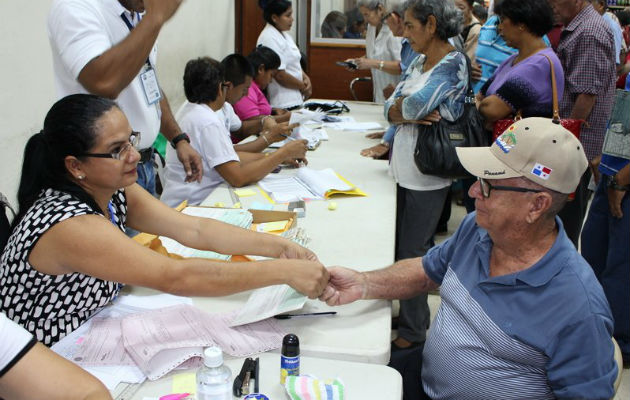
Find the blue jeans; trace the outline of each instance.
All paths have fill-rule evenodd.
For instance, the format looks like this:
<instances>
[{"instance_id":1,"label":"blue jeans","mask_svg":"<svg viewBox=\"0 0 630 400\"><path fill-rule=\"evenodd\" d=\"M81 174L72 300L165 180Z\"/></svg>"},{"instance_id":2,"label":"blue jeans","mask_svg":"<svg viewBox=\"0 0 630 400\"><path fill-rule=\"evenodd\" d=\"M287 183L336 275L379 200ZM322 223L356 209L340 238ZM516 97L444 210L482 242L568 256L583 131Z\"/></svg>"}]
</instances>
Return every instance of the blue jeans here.
<instances>
[{"instance_id":1,"label":"blue jeans","mask_svg":"<svg viewBox=\"0 0 630 400\"><path fill-rule=\"evenodd\" d=\"M137 183L154 196L156 196L156 181L155 176L156 172L153 164L153 160L149 160L148 162L140 163L137 166L137 172L138 176Z\"/></svg>"},{"instance_id":2,"label":"blue jeans","mask_svg":"<svg viewBox=\"0 0 630 400\"><path fill-rule=\"evenodd\" d=\"M630 215L630 193L626 192L621 205L623 216L620 220L612 216L609 209L606 184L610 178L603 176L594 197L582 232L581 243L581 249L582 255L591 266L603 288L611 309L614 320L614 336L618 343L626 360L630 358Z\"/></svg>"}]
</instances>

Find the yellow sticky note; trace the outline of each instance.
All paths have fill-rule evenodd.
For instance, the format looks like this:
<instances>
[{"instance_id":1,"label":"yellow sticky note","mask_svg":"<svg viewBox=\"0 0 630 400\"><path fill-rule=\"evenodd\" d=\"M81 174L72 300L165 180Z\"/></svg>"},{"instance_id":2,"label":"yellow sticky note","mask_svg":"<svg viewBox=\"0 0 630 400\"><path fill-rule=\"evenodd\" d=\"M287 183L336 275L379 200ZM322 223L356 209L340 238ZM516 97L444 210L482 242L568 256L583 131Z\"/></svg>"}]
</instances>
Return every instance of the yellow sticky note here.
<instances>
[{"instance_id":1,"label":"yellow sticky note","mask_svg":"<svg viewBox=\"0 0 630 400\"><path fill-rule=\"evenodd\" d=\"M270 232L277 231L284 231L288 222L287 220L282 220L284 221L275 221L271 222L261 223L258 226L258 231Z\"/></svg>"},{"instance_id":2,"label":"yellow sticky note","mask_svg":"<svg viewBox=\"0 0 630 400\"><path fill-rule=\"evenodd\" d=\"M258 193L252 189L238 189L233 192L239 197L245 197L254 196Z\"/></svg>"},{"instance_id":3,"label":"yellow sticky note","mask_svg":"<svg viewBox=\"0 0 630 400\"><path fill-rule=\"evenodd\" d=\"M193 394L196 393L196 373L181 373L173 376L172 381L172 393L189 393Z\"/></svg>"}]
</instances>

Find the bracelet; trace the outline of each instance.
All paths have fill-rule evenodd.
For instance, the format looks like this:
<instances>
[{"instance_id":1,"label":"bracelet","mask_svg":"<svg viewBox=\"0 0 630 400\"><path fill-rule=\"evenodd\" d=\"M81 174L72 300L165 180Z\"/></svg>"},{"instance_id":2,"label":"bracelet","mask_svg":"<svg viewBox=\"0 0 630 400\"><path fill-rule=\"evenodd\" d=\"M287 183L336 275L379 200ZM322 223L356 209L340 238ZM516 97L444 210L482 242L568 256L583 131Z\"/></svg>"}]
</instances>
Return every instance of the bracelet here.
<instances>
[{"instance_id":1,"label":"bracelet","mask_svg":"<svg viewBox=\"0 0 630 400\"><path fill-rule=\"evenodd\" d=\"M383 70L384 66L384 62L382 59L379 63L379 68L377 69L382 70Z\"/></svg>"},{"instance_id":2,"label":"bracelet","mask_svg":"<svg viewBox=\"0 0 630 400\"><path fill-rule=\"evenodd\" d=\"M384 139L383 138L380 142L380 144L386 147L390 147L390 143Z\"/></svg>"},{"instance_id":3,"label":"bracelet","mask_svg":"<svg viewBox=\"0 0 630 400\"><path fill-rule=\"evenodd\" d=\"M270 144L270 143L266 137L264 133L261 133L260 137L266 142L267 146L271 145Z\"/></svg>"},{"instance_id":4,"label":"bracelet","mask_svg":"<svg viewBox=\"0 0 630 400\"><path fill-rule=\"evenodd\" d=\"M630 185L619 185L616 180L616 176L612 176L609 181L607 185L608 187L618 191L630 191Z\"/></svg>"}]
</instances>

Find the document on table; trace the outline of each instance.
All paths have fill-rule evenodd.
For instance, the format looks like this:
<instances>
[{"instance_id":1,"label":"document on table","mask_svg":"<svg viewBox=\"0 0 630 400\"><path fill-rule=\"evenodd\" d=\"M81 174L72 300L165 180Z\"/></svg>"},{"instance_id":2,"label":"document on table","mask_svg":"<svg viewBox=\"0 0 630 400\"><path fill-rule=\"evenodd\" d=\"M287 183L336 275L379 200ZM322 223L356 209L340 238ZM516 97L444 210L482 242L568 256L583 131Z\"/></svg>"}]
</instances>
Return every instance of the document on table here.
<instances>
[{"instance_id":1,"label":"document on table","mask_svg":"<svg viewBox=\"0 0 630 400\"><path fill-rule=\"evenodd\" d=\"M275 285L255 290L251 293L246 304L236 314L233 321L231 321L230 326L238 326L262 320L273 316L279 314L299 309L303 307L307 299L307 297L299 293L287 285Z\"/></svg>"},{"instance_id":2,"label":"document on table","mask_svg":"<svg viewBox=\"0 0 630 400\"><path fill-rule=\"evenodd\" d=\"M273 148L279 148L283 146L287 143L294 140L307 140L307 147L309 150L313 150L323 141L329 140L329 137L325 129L321 128L312 128L305 126L301 126L294 129L290 137L282 141L273 143L268 147Z\"/></svg>"},{"instance_id":3,"label":"document on table","mask_svg":"<svg viewBox=\"0 0 630 400\"><path fill-rule=\"evenodd\" d=\"M309 121L317 122L322 120L321 119L325 114L321 112L316 112L305 109L301 109L292 111L290 116L289 125L295 124L299 124L301 125Z\"/></svg>"},{"instance_id":4,"label":"document on table","mask_svg":"<svg viewBox=\"0 0 630 400\"><path fill-rule=\"evenodd\" d=\"M326 126L336 130L353 131L365 131L370 130L385 129L380 123L376 122L338 122L334 123L327 123Z\"/></svg>"},{"instance_id":5,"label":"document on table","mask_svg":"<svg viewBox=\"0 0 630 400\"><path fill-rule=\"evenodd\" d=\"M317 200L326 199L333 195L340 194L359 196L366 196L366 193L362 191L343 179L330 168L318 171L307 167L303 167L298 169L297 176L277 175L273 176L269 175L259 182L259 186L266 192L269 193L273 201L280 203L307 199Z\"/></svg>"}]
</instances>

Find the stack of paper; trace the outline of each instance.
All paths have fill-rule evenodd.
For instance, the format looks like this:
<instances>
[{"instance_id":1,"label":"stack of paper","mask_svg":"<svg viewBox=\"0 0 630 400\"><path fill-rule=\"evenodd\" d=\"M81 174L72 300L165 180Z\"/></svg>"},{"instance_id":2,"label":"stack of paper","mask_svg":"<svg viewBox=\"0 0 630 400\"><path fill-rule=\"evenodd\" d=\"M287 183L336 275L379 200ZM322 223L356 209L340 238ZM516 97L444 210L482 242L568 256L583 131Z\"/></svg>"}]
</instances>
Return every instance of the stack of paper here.
<instances>
[{"instance_id":1,"label":"stack of paper","mask_svg":"<svg viewBox=\"0 0 630 400\"><path fill-rule=\"evenodd\" d=\"M297 176L277 175L269 175L259 182L259 186L270 195L273 200L280 203L306 199L317 200L327 199L331 196L339 194L341 195L366 196L364 192L360 190L346 180L342 178L330 168L318 171L307 167L303 167L298 170Z\"/></svg>"},{"instance_id":2,"label":"stack of paper","mask_svg":"<svg viewBox=\"0 0 630 400\"><path fill-rule=\"evenodd\" d=\"M241 209L225 209L202 207L186 207L181 213L193 216L214 219L240 227L247 229L251 227L253 220L253 215L248 211ZM160 240L168 252L189 258L192 257L214 259L225 260L229 260L231 256L221 254L211 251L205 251L187 247L172 239L161 235Z\"/></svg>"}]
</instances>

